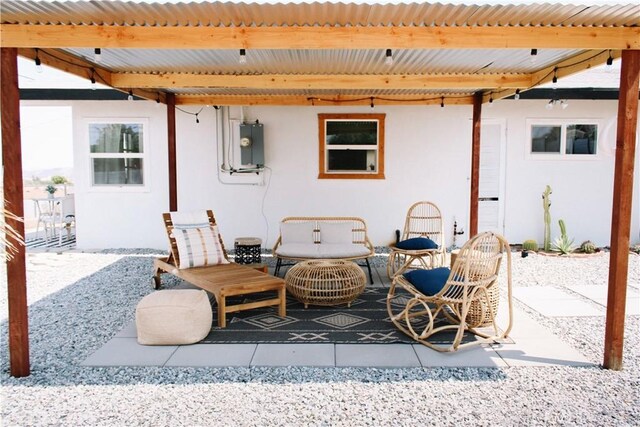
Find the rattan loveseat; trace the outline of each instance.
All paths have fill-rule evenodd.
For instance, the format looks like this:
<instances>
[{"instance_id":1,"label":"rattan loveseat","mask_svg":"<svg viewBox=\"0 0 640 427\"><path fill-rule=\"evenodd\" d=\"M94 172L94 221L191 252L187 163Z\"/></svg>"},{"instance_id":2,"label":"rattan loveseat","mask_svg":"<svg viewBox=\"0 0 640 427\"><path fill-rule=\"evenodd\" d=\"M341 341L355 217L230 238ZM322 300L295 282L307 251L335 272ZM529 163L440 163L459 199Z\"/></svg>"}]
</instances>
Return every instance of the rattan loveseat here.
<instances>
[{"instance_id":1,"label":"rattan loveseat","mask_svg":"<svg viewBox=\"0 0 640 427\"><path fill-rule=\"evenodd\" d=\"M282 220L280 226L280 234L273 248L273 255L276 259L275 276L279 274L280 268L285 265L292 265L299 261L314 259L364 260L369 273L370 282L373 283L373 277L368 257L374 256L375 250L368 237L366 223L363 219L356 217L287 217ZM282 260L293 261L293 263L284 264Z\"/></svg>"}]
</instances>

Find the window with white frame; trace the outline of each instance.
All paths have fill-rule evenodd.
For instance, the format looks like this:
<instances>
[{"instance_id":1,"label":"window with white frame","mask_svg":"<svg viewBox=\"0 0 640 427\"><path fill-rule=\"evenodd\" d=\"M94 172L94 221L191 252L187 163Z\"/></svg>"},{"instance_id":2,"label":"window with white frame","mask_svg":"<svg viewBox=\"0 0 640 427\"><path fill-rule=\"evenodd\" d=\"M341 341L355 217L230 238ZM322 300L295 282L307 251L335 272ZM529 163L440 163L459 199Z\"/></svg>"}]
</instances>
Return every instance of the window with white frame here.
<instances>
[{"instance_id":1,"label":"window with white frame","mask_svg":"<svg viewBox=\"0 0 640 427\"><path fill-rule=\"evenodd\" d=\"M145 179L146 155L146 121L137 119L133 121L112 119L108 121L92 121L88 122L89 138L89 148L91 179L92 187L143 187L147 184Z\"/></svg>"},{"instance_id":2,"label":"window with white frame","mask_svg":"<svg viewBox=\"0 0 640 427\"><path fill-rule=\"evenodd\" d=\"M577 156L595 156L597 153L598 139L598 125L597 121L569 120L528 120L528 126L529 155L533 158L574 158Z\"/></svg>"},{"instance_id":3,"label":"window with white frame","mask_svg":"<svg viewBox=\"0 0 640 427\"><path fill-rule=\"evenodd\" d=\"M384 179L384 126L385 114L319 114L320 145L319 178L324 179Z\"/></svg>"}]
</instances>

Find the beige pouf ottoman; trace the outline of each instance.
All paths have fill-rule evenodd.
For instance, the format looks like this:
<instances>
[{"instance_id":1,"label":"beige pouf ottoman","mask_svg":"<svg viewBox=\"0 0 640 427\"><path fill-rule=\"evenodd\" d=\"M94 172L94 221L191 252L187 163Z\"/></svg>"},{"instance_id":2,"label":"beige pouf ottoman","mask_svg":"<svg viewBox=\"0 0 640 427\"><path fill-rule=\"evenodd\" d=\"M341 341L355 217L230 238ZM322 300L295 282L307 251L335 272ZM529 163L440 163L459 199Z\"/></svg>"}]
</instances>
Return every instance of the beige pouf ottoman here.
<instances>
[{"instance_id":1,"label":"beige pouf ottoman","mask_svg":"<svg viewBox=\"0 0 640 427\"><path fill-rule=\"evenodd\" d=\"M160 290L146 296L138 303L136 310L136 322L138 342L143 345L172 345L191 344L199 341L207 336L212 326L212 309L207 293L203 290Z\"/></svg>"}]
</instances>

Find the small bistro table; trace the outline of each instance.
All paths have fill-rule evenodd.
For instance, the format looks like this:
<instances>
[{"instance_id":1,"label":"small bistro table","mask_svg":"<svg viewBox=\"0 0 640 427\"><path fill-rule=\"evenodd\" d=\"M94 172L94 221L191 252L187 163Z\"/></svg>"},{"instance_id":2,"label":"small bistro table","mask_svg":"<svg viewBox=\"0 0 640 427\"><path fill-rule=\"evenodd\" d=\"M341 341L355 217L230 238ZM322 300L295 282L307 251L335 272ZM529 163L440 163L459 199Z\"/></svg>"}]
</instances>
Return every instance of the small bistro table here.
<instances>
[{"instance_id":1,"label":"small bistro table","mask_svg":"<svg viewBox=\"0 0 640 427\"><path fill-rule=\"evenodd\" d=\"M351 261L330 259L315 259L301 262L292 267L285 276L286 288L290 294L304 304L306 309L310 304L324 306L337 305L346 303L350 307L351 302L357 298L364 290L366 282L366 277L363 271L358 265Z\"/></svg>"}]
</instances>

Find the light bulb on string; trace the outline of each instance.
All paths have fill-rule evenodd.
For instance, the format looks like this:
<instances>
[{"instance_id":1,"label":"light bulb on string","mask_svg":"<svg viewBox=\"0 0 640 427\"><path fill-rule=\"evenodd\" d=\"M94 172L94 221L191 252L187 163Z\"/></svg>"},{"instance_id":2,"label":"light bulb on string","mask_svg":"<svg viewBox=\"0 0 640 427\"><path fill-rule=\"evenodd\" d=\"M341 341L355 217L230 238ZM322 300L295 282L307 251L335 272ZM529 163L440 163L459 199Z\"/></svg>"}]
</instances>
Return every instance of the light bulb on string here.
<instances>
[{"instance_id":1,"label":"light bulb on string","mask_svg":"<svg viewBox=\"0 0 640 427\"><path fill-rule=\"evenodd\" d=\"M389 66L393 65L393 57L392 50L390 49L386 49L385 59L385 63L388 67Z\"/></svg>"},{"instance_id":2,"label":"light bulb on string","mask_svg":"<svg viewBox=\"0 0 640 427\"><path fill-rule=\"evenodd\" d=\"M133 93L132 90L129 90L127 98L128 101L133 101L134 99Z\"/></svg>"},{"instance_id":3,"label":"light bulb on string","mask_svg":"<svg viewBox=\"0 0 640 427\"><path fill-rule=\"evenodd\" d=\"M566 100L562 100L561 102L560 100L560 104L562 108L563 109L567 109L569 105L568 101Z\"/></svg>"},{"instance_id":4,"label":"light bulb on string","mask_svg":"<svg viewBox=\"0 0 640 427\"><path fill-rule=\"evenodd\" d=\"M606 61L605 70L605 72L610 73L613 71L613 56L612 58L611 53L609 50L609 55Z\"/></svg>"},{"instance_id":5,"label":"light bulb on string","mask_svg":"<svg viewBox=\"0 0 640 427\"><path fill-rule=\"evenodd\" d=\"M444 108L444 97L441 97L441 105L440 103L441 108Z\"/></svg>"},{"instance_id":6,"label":"light bulb on string","mask_svg":"<svg viewBox=\"0 0 640 427\"><path fill-rule=\"evenodd\" d=\"M199 113L195 113L196 124L199 124L200 122L198 116Z\"/></svg>"},{"instance_id":7,"label":"light bulb on string","mask_svg":"<svg viewBox=\"0 0 640 427\"><path fill-rule=\"evenodd\" d=\"M533 65L535 63L537 59L537 55L538 53L537 49L531 49L530 54L530 60Z\"/></svg>"},{"instance_id":8,"label":"light bulb on string","mask_svg":"<svg viewBox=\"0 0 640 427\"><path fill-rule=\"evenodd\" d=\"M94 61L97 63L99 63L101 60L102 59L101 54L101 48L95 48L94 51Z\"/></svg>"},{"instance_id":9,"label":"light bulb on string","mask_svg":"<svg viewBox=\"0 0 640 427\"><path fill-rule=\"evenodd\" d=\"M93 69L91 69L91 75L90 79L91 85L91 89L94 90L96 89L96 83L95 74L95 70Z\"/></svg>"},{"instance_id":10,"label":"light bulb on string","mask_svg":"<svg viewBox=\"0 0 640 427\"><path fill-rule=\"evenodd\" d=\"M554 69L554 74L552 80L552 87L553 89L557 89L558 78L557 75L557 68Z\"/></svg>"},{"instance_id":11,"label":"light bulb on string","mask_svg":"<svg viewBox=\"0 0 640 427\"><path fill-rule=\"evenodd\" d=\"M491 93L489 98L488 105L490 107L494 106L493 105L494 100Z\"/></svg>"},{"instance_id":12,"label":"light bulb on string","mask_svg":"<svg viewBox=\"0 0 640 427\"><path fill-rule=\"evenodd\" d=\"M546 105L545 107L548 111L549 110L553 109L554 104L554 100L550 100Z\"/></svg>"},{"instance_id":13,"label":"light bulb on string","mask_svg":"<svg viewBox=\"0 0 640 427\"><path fill-rule=\"evenodd\" d=\"M370 106L372 110L374 107L374 97L371 97L370 100Z\"/></svg>"},{"instance_id":14,"label":"light bulb on string","mask_svg":"<svg viewBox=\"0 0 640 427\"><path fill-rule=\"evenodd\" d=\"M516 89L516 91L514 97L515 100L519 100L520 98L520 89Z\"/></svg>"},{"instance_id":15,"label":"light bulb on string","mask_svg":"<svg viewBox=\"0 0 640 427\"><path fill-rule=\"evenodd\" d=\"M41 74L43 71L43 69L39 55L38 49L36 47L35 52L35 60L34 58L35 65L35 69L37 73Z\"/></svg>"},{"instance_id":16,"label":"light bulb on string","mask_svg":"<svg viewBox=\"0 0 640 427\"><path fill-rule=\"evenodd\" d=\"M247 60L246 55L246 50L244 49L240 49L239 54L239 63L242 64L246 64Z\"/></svg>"}]
</instances>

